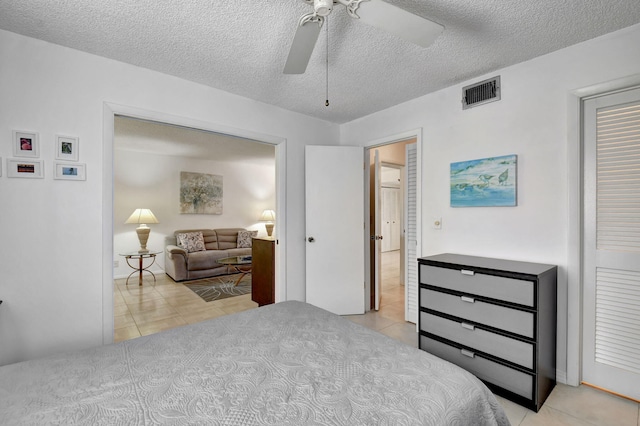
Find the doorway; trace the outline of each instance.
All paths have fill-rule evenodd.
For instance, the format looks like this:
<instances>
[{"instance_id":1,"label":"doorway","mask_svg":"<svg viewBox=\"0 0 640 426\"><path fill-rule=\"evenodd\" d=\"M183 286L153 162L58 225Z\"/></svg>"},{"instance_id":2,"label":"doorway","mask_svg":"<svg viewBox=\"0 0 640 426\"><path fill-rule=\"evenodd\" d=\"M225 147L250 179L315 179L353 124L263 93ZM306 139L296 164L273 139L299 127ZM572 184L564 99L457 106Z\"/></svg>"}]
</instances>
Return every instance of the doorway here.
<instances>
[{"instance_id":1,"label":"doorway","mask_svg":"<svg viewBox=\"0 0 640 426\"><path fill-rule=\"evenodd\" d=\"M119 105L105 103L103 119L104 123L104 140L103 160L105 172L103 178L103 277L102 281L103 317L103 344L113 343L114 336L114 262L118 257L114 245L114 175L113 170L114 156L114 134L116 117L120 116L157 123L161 123L204 132L212 132L232 138L240 138L272 146L275 150L275 181L276 193L274 210L276 211L275 232L276 241L275 250L275 294L276 302L286 300L286 261L284 257L286 237L286 228L278 225L286 223L285 195L286 170L284 166L286 157L286 143L284 139L239 129L222 126L214 123L175 116L168 114Z\"/></svg>"},{"instance_id":2,"label":"doorway","mask_svg":"<svg viewBox=\"0 0 640 426\"><path fill-rule=\"evenodd\" d=\"M403 238L403 214L405 201L403 196L404 178L404 165L399 165L383 162L381 166L379 195L380 199L379 211L381 224L380 257L380 283L379 287L380 295L380 307L386 310L397 311L398 316L405 317L404 307L405 303L404 274L404 250L401 250Z\"/></svg>"},{"instance_id":3,"label":"doorway","mask_svg":"<svg viewBox=\"0 0 640 426\"><path fill-rule=\"evenodd\" d=\"M405 217L408 202L405 167L407 160L407 146L415 146L418 138L412 137L370 147L365 152L365 161L369 160L368 177L368 223L369 237L368 252L369 297L367 301L370 309L374 310L378 308L406 321L411 321L412 315L407 310L409 289L405 282L408 270L414 266L407 261L407 230ZM411 191L417 193L417 187L413 185ZM379 171L376 165L376 156L379 163Z\"/></svg>"},{"instance_id":4,"label":"doorway","mask_svg":"<svg viewBox=\"0 0 640 426\"><path fill-rule=\"evenodd\" d=\"M166 275L165 239L172 236L177 229L245 228L266 237L266 228L258 220L262 211L275 209L275 146L254 141L191 128L119 116L115 118L114 137L114 278L114 341L121 341L196 322L257 307L250 294L251 276L238 276L215 275L196 282L192 281L176 282ZM215 211L187 214L178 208L182 192L180 184L184 172L202 179L217 178L222 190L219 204ZM149 224L151 231L147 245L151 253L137 262L129 261L130 254L137 260L138 241L131 225L124 223L129 214L140 207L150 209L158 218L157 223ZM232 297L221 296L215 303L207 303L212 294L217 294L237 277L238 283L233 288ZM137 278L137 268L143 268L139 285Z\"/></svg>"}]
</instances>

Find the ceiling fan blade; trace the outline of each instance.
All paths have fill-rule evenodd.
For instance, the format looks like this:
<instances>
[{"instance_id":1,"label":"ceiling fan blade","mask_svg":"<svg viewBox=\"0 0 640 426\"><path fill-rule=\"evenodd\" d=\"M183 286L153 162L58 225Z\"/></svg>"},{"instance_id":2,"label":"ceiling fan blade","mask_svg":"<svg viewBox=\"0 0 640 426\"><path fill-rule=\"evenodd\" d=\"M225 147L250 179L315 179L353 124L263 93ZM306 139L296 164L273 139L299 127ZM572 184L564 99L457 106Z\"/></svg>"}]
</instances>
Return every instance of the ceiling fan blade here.
<instances>
[{"instance_id":1,"label":"ceiling fan blade","mask_svg":"<svg viewBox=\"0 0 640 426\"><path fill-rule=\"evenodd\" d=\"M445 28L441 25L409 12L405 10L380 0L370 0L368 1L362 1L357 8L356 13L363 22L380 29L423 47L429 47Z\"/></svg>"},{"instance_id":2,"label":"ceiling fan blade","mask_svg":"<svg viewBox=\"0 0 640 426\"><path fill-rule=\"evenodd\" d=\"M320 33L321 27L324 21L323 17L315 17L311 15L302 16L295 34L284 69L284 74L301 74L305 72L312 53Z\"/></svg>"}]
</instances>

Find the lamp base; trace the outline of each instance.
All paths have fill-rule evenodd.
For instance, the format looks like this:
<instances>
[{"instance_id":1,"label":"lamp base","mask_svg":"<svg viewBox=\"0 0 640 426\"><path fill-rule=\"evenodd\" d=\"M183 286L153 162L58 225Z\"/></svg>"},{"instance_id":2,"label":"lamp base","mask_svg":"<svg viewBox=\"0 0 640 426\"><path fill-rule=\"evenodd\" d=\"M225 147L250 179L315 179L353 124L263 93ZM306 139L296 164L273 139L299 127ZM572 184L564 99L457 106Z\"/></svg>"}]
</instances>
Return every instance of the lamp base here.
<instances>
[{"instance_id":1,"label":"lamp base","mask_svg":"<svg viewBox=\"0 0 640 426\"><path fill-rule=\"evenodd\" d=\"M274 226L274 224L270 223L266 223L265 226L267 233L268 236L271 237L273 232Z\"/></svg>"},{"instance_id":2,"label":"lamp base","mask_svg":"<svg viewBox=\"0 0 640 426\"><path fill-rule=\"evenodd\" d=\"M140 248L137 253L148 253L149 251L146 246L149 236L150 232L150 228L145 226L144 227L140 226L136 228L136 232L140 243Z\"/></svg>"}]
</instances>

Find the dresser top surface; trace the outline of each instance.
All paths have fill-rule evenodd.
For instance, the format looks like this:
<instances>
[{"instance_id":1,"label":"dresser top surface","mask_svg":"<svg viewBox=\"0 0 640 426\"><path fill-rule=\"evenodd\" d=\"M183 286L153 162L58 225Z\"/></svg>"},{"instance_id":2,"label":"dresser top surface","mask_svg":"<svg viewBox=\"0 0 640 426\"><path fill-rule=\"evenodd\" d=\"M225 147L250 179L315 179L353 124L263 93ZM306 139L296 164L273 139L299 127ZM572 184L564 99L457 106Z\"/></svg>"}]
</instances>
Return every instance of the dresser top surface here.
<instances>
[{"instance_id":1,"label":"dresser top surface","mask_svg":"<svg viewBox=\"0 0 640 426\"><path fill-rule=\"evenodd\" d=\"M419 262L435 266L442 266L449 265L461 267L461 268L468 267L478 268L495 271L506 271L529 275L540 275L546 272L558 268L555 265L543 264L502 259L480 257L476 256L464 255L448 253L438 254L438 255L423 257L418 259Z\"/></svg>"}]
</instances>

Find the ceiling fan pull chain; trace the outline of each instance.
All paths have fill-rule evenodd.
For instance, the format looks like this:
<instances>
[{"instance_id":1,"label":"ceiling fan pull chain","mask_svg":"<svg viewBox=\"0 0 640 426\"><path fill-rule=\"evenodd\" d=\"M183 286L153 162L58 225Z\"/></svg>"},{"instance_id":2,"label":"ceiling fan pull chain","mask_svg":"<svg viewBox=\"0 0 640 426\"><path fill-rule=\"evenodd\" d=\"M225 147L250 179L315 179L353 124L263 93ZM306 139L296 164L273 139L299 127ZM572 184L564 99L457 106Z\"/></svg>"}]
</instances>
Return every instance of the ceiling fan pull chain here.
<instances>
[{"instance_id":1,"label":"ceiling fan pull chain","mask_svg":"<svg viewBox=\"0 0 640 426\"><path fill-rule=\"evenodd\" d=\"M325 18L326 22L326 97L325 106L328 107L329 105L329 50L329 28L328 17Z\"/></svg>"}]
</instances>

